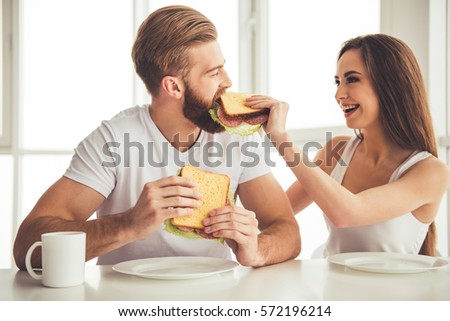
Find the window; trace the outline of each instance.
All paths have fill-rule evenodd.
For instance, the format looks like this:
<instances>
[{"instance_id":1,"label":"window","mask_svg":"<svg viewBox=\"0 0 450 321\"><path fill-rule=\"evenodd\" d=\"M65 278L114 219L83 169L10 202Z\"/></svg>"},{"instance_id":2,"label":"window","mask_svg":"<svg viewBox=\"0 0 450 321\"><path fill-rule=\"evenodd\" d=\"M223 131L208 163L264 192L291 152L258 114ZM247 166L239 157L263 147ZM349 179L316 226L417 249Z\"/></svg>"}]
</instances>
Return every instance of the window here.
<instances>
[{"instance_id":1,"label":"window","mask_svg":"<svg viewBox=\"0 0 450 321\"><path fill-rule=\"evenodd\" d=\"M290 104L290 116L287 121L287 127L293 129L319 127L345 126L345 121L334 99L335 86L334 79L337 53L342 43L349 38L364 34L380 32L379 0L360 1L356 0L347 0L335 1L331 0L303 1L288 0L283 1L269 0L268 18L269 32L268 36L269 46L269 56L268 65L269 73L268 82L269 94Z\"/></svg>"},{"instance_id":2,"label":"window","mask_svg":"<svg viewBox=\"0 0 450 321\"><path fill-rule=\"evenodd\" d=\"M23 148L29 150L69 150L75 147L81 139L100 124L101 120L112 117L117 111L131 106L133 100L131 46L133 38L132 21L132 2L116 0L110 1L106 0L94 1L85 0L71 1L45 0L41 1L23 0L21 8L21 31L22 41L21 54L22 80L20 89L23 109Z\"/></svg>"},{"instance_id":3,"label":"window","mask_svg":"<svg viewBox=\"0 0 450 321\"><path fill-rule=\"evenodd\" d=\"M110 118L120 110L133 105L133 72L130 52L133 39L133 2L101 0L92 2L87 0L51 0L33 1L29 0L3 1L3 19L8 19L2 24L8 28L2 30L4 49L9 62L3 70L3 79L8 78L3 84L9 99L3 105L7 111L15 112L4 132L8 137L12 137L11 142L0 149L1 182L0 187L2 202L1 218L2 222L0 267L12 266L12 240L20 223L46 189L63 174L70 160L74 146L105 118Z\"/></svg>"}]
</instances>

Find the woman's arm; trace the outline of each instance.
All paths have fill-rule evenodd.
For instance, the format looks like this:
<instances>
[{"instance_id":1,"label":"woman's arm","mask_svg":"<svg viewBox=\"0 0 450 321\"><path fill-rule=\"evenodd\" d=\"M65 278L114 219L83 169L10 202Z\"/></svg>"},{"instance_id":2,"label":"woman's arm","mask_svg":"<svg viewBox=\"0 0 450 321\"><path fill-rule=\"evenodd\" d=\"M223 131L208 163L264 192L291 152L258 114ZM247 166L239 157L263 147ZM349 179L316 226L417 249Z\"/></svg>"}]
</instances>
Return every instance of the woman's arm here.
<instances>
[{"instance_id":1,"label":"woman's arm","mask_svg":"<svg viewBox=\"0 0 450 321\"><path fill-rule=\"evenodd\" d=\"M344 147L350 137L346 136L336 136L326 143L317 153L312 164L313 164L323 170L328 175L330 175L337 163L341 158ZM288 189L286 192L290 201L293 211L297 214L311 204L314 200L308 195L307 191L297 179Z\"/></svg>"},{"instance_id":2,"label":"woman's arm","mask_svg":"<svg viewBox=\"0 0 450 321\"><path fill-rule=\"evenodd\" d=\"M263 96L255 96L247 100L249 106L255 108L270 108L270 116L266 126L266 130L272 142L293 172L299 183L295 183L290 192L290 198L294 199L294 193L299 193L300 199L293 205L298 209L306 204L304 193L320 207L331 221L338 227L350 227L376 223L396 217L411 211L421 222L428 223L434 220L440 202L450 182L450 170L444 163L434 157L430 157L416 164L398 180L392 183L368 189L356 194L351 192L332 179L329 175L330 171L312 165L308 158L299 147L294 144L285 127L286 116L288 111L288 104Z\"/></svg>"},{"instance_id":3,"label":"woman's arm","mask_svg":"<svg viewBox=\"0 0 450 321\"><path fill-rule=\"evenodd\" d=\"M307 158L297 146L285 142L293 142L288 134L271 136L275 146L281 146L283 142L288 147L278 150L290 167L303 188L311 198L324 212L331 221L338 227L352 227L375 223L394 218L408 212L412 212L422 223L429 223L433 221L440 202L450 182L450 171L444 163L434 157L430 157L416 164L397 181L365 190L356 194L351 192L331 178L328 174L318 167L310 167Z\"/></svg>"}]
</instances>

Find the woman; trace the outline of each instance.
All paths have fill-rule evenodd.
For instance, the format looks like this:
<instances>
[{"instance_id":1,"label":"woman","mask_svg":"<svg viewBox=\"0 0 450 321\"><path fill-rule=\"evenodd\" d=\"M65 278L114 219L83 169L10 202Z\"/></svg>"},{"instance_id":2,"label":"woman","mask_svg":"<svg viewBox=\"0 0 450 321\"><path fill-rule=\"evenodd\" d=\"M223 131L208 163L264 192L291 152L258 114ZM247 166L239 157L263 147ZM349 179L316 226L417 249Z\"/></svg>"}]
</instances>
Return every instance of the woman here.
<instances>
[{"instance_id":1,"label":"woman","mask_svg":"<svg viewBox=\"0 0 450 321\"><path fill-rule=\"evenodd\" d=\"M299 147L293 144L285 127L288 105L264 96L254 96L247 100L247 105L254 108L270 108L270 116L266 126L266 132L297 178L287 192L296 214L314 201L322 210L330 233L325 248L324 256L345 252L368 251L381 251L429 255L434 256L436 252L435 218L442 198L450 182L450 170L437 156L436 143L423 80L418 64L410 48L400 40L383 34L358 37L347 41L339 52L335 80L337 88L335 98L343 112L348 127L355 130L356 137L334 137L318 153L313 167ZM334 157L336 151L339 157Z\"/></svg>"}]
</instances>

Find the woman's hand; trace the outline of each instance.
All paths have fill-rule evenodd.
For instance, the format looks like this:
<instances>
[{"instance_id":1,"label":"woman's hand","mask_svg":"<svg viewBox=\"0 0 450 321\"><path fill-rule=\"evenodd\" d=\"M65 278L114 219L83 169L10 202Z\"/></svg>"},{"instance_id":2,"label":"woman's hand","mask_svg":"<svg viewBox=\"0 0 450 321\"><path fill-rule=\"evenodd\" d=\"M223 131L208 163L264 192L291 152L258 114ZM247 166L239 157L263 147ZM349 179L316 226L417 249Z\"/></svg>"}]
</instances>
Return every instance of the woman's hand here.
<instances>
[{"instance_id":1,"label":"woman's hand","mask_svg":"<svg viewBox=\"0 0 450 321\"><path fill-rule=\"evenodd\" d=\"M277 140L277 137L280 137L286 133L286 120L289 107L287 103L280 101L274 99L270 97L261 95L255 95L246 99L246 106L257 109L261 109L268 108L270 111L269 118L264 127L265 131L269 136L272 141Z\"/></svg>"}]
</instances>

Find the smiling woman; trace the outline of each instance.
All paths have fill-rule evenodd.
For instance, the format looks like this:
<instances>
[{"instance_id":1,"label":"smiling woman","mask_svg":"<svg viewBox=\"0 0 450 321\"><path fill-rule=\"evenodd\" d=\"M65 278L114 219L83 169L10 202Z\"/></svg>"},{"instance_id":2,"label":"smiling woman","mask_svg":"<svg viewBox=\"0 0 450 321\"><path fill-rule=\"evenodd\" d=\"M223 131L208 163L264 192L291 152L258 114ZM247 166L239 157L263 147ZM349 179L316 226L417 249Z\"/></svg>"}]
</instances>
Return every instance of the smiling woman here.
<instances>
[{"instance_id":1,"label":"smiling woman","mask_svg":"<svg viewBox=\"0 0 450 321\"><path fill-rule=\"evenodd\" d=\"M435 222L441 202L450 183L450 170L442 160L438 159L435 136L423 78L413 51L400 39L383 34L370 34L345 41L338 55L335 99L345 113L348 128L364 130L361 136L342 136L331 139L315 158L316 166L309 166L308 157L295 146L285 128L287 103L271 103L271 99L254 103L269 106L270 114L266 128L271 140L292 170L297 179L287 192L295 213L302 211L309 203L314 202L321 208L330 233L323 253L324 257L338 253L379 251L384 252L436 255L436 235ZM330 159L328 147L334 148L338 145L339 160ZM301 161L292 163L298 155Z\"/></svg>"}]
</instances>

